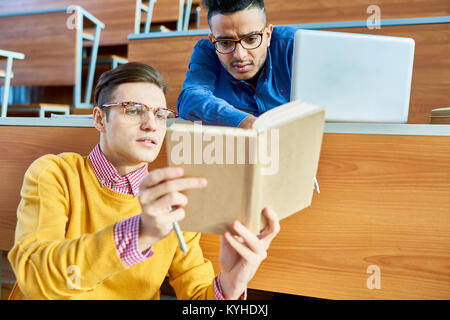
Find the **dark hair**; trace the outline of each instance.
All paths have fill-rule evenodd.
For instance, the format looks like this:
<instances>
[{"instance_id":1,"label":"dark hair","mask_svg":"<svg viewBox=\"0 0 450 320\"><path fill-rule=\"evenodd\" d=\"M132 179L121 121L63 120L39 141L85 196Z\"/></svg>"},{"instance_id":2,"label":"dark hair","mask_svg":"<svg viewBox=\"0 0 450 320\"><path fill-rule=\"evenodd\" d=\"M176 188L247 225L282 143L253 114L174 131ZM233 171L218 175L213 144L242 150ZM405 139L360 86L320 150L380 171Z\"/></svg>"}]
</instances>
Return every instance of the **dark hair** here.
<instances>
[{"instance_id":1,"label":"dark hair","mask_svg":"<svg viewBox=\"0 0 450 320\"><path fill-rule=\"evenodd\" d=\"M137 62L126 63L113 69L103 73L98 80L95 90L95 105L100 107L104 104L111 102L114 91L120 84L136 82L148 82L156 85L166 93L167 89L163 81L161 74L154 68L146 64Z\"/></svg>"},{"instance_id":2,"label":"dark hair","mask_svg":"<svg viewBox=\"0 0 450 320\"><path fill-rule=\"evenodd\" d=\"M211 17L215 14L228 14L250 8L257 8L262 10L265 16L266 13L263 0L203 0L203 4L208 10L208 23L210 24Z\"/></svg>"}]
</instances>

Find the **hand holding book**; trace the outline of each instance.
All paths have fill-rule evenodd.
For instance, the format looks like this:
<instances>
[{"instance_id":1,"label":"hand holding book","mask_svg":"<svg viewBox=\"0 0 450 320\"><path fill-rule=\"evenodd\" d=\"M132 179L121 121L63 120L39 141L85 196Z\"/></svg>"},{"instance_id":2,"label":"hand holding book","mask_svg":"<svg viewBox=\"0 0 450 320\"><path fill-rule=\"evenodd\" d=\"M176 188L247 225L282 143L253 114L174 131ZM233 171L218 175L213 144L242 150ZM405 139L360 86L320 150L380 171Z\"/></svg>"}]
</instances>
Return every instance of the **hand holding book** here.
<instances>
[{"instance_id":1,"label":"hand holding book","mask_svg":"<svg viewBox=\"0 0 450 320\"><path fill-rule=\"evenodd\" d=\"M252 279L262 262L267 256L267 251L272 241L280 230L279 220L277 215L272 209L265 207L262 213L266 218L268 222L267 226L257 235L255 235L238 221L234 221L232 225L233 231L237 234L233 236L228 230L221 237L221 243L220 260L221 270L219 278L224 296L228 299L236 299L243 293L247 286L248 282Z\"/></svg>"},{"instance_id":2,"label":"hand holding book","mask_svg":"<svg viewBox=\"0 0 450 320\"><path fill-rule=\"evenodd\" d=\"M179 222L182 230L187 231L220 234L231 229L233 221L238 220L256 235L267 223L260 213L267 205L276 211L280 220L300 211L311 204L315 184L318 191L318 186L315 177L317 172L325 119L324 108L295 101L270 110L261 115L254 121L251 129L246 129L204 125L197 123L174 123L168 127L165 140L169 166L178 166L184 169L186 176L196 177L201 176L208 180L208 187L200 190L189 190L185 192L190 202L186 205L186 218Z\"/></svg>"}]
</instances>

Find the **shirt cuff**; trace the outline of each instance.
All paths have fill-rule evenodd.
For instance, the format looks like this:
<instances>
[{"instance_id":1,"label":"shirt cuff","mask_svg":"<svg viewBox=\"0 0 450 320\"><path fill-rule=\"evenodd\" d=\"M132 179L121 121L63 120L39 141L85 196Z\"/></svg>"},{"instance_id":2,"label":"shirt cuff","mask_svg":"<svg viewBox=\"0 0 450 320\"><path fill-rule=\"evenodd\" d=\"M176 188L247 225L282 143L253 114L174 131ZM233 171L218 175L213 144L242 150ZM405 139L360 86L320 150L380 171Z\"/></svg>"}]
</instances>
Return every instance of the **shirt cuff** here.
<instances>
[{"instance_id":1,"label":"shirt cuff","mask_svg":"<svg viewBox=\"0 0 450 320\"><path fill-rule=\"evenodd\" d=\"M223 294L219 279L218 275L214 280L214 291L216 300L226 300ZM239 300L246 300L247 298L247 289L245 289L245 290L242 294L238 299Z\"/></svg>"},{"instance_id":2,"label":"shirt cuff","mask_svg":"<svg viewBox=\"0 0 450 320\"><path fill-rule=\"evenodd\" d=\"M153 251L151 247L142 252L138 248L137 244L138 244L140 221L140 215L138 215L121 221L117 223L114 228L114 238L117 250L120 257L124 264L128 267L130 267L146 260L153 255Z\"/></svg>"},{"instance_id":3,"label":"shirt cuff","mask_svg":"<svg viewBox=\"0 0 450 320\"><path fill-rule=\"evenodd\" d=\"M233 111L233 116L231 116L227 119L223 119L222 122L227 126L235 127L237 128L248 116L252 116L253 115L237 109L236 108L234 113Z\"/></svg>"}]
</instances>

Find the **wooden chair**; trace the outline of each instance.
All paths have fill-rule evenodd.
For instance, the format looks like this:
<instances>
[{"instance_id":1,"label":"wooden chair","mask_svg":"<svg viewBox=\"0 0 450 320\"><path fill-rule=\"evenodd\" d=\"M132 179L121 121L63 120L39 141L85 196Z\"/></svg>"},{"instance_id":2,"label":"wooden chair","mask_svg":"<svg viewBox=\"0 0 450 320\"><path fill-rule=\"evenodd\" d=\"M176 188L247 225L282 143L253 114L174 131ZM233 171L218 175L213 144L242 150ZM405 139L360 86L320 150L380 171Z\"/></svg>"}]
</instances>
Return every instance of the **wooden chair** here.
<instances>
[{"instance_id":1,"label":"wooden chair","mask_svg":"<svg viewBox=\"0 0 450 320\"><path fill-rule=\"evenodd\" d=\"M8 102L10 85L11 80L13 77L12 66L13 68L13 59L18 59L22 60L26 57L24 54L12 51L0 50L0 58L6 58L6 70L0 70L0 78L4 78L4 84L2 100L1 109L2 107L1 117L6 117L7 115Z\"/></svg>"},{"instance_id":2,"label":"wooden chair","mask_svg":"<svg viewBox=\"0 0 450 320\"><path fill-rule=\"evenodd\" d=\"M35 86L73 86L73 108L92 107L91 102L92 90L101 30L106 26L80 6L71 6L52 10L41 10L28 12L8 13L0 14L0 47L9 50L16 50L24 53L28 58L15 64L15 71L12 85ZM89 69L84 92L86 96L82 99L82 52L87 43L91 44L91 57L89 63ZM47 104L48 109L54 107Z\"/></svg>"}]
</instances>

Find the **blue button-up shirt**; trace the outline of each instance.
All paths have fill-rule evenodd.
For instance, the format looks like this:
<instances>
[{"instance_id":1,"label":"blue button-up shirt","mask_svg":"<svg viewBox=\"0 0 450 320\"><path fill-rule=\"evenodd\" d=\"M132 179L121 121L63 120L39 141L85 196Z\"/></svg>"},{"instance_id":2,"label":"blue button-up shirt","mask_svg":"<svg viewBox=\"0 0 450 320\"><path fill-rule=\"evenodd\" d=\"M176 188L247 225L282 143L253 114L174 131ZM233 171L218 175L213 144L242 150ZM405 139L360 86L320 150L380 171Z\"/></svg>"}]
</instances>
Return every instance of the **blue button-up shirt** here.
<instances>
[{"instance_id":1,"label":"blue button-up shirt","mask_svg":"<svg viewBox=\"0 0 450 320\"><path fill-rule=\"evenodd\" d=\"M213 45L208 39L202 39L197 42L190 60L188 70L177 104L178 111L181 117L193 121L201 121L206 124L238 127L243 120L250 114L258 116L268 110L290 101L293 47L295 27L274 27L265 64L255 87L248 82L236 80L223 67L218 58Z\"/></svg>"}]
</instances>

